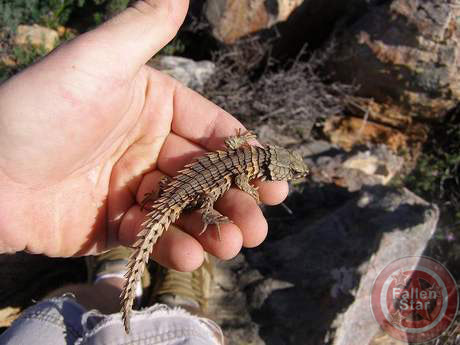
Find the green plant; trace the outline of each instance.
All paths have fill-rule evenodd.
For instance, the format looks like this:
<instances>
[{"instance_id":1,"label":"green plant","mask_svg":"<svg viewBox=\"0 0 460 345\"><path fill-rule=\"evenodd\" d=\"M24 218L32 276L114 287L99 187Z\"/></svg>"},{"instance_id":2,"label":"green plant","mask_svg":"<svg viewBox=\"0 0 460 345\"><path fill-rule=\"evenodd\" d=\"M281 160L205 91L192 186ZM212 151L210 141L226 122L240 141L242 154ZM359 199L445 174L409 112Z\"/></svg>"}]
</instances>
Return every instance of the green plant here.
<instances>
[{"instance_id":1,"label":"green plant","mask_svg":"<svg viewBox=\"0 0 460 345\"><path fill-rule=\"evenodd\" d=\"M37 24L55 29L61 25L65 25L72 15L76 13L78 9L82 9L80 15L81 17L83 12L85 17L93 18L93 22L88 22L88 27L99 24L103 19L111 16L119 12L128 6L129 0L17 0L13 1L7 0L0 0L0 27L4 29L14 30L20 24Z\"/></svg>"},{"instance_id":2,"label":"green plant","mask_svg":"<svg viewBox=\"0 0 460 345\"><path fill-rule=\"evenodd\" d=\"M64 24L68 19L73 5L85 1L77 0L50 0L46 1L40 0L18 0L14 1L4 0L0 0L0 27L12 30L14 31L18 24L37 24L53 28Z\"/></svg>"},{"instance_id":3,"label":"green plant","mask_svg":"<svg viewBox=\"0 0 460 345\"><path fill-rule=\"evenodd\" d=\"M430 201L437 202L443 212L450 217L453 222L460 225L460 107L456 109L440 123L434 126L428 141L425 145L422 153L417 162L417 166L411 174L407 176L405 182L408 187L415 192Z\"/></svg>"},{"instance_id":4,"label":"green plant","mask_svg":"<svg viewBox=\"0 0 460 345\"><path fill-rule=\"evenodd\" d=\"M177 55L181 53L185 50L185 45L180 39L176 38L174 38L170 43L160 50L159 54L164 55Z\"/></svg>"},{"instance_id":5,"label":"green plant","mask_svg":"<svg viewBox=\"0 0 460 345\"><path fill-rule=\"evenodd\" d=\"M10 52L10 58L16 63L12 66L8 66L0 62L0 83L28 66L48 53L43 45L39 47L34 47L30 45L25 46L12 46Z\"/></svg>"},{"instance_id":6,"label":"green plant","mask_svg":"<svg viewBox=\"0 0 460 345\"><path fill-rule=\"evenodd\" d=\"M113 15L118 13L123 10L128 6L129 2L129 0L108 0L106 6L105 5L106 11L106 13L109 15Z\"/></svg>"},{"instance_id":7,"label":"green plant","mask_svg":"<svg viewBox=\"0 0 460 345\"><path fill-rule=\"evenodd\" d=\"M43 45L37 48L30 45L25 46L14 46L12 50L13 54L13 57L16 62L18 69L23 69L37 60L47 54L47 52Z\"/></svg>"},{"instance_id":8,"label":"green plant","mask_svg":"<svg viewBox=\"0 0 460 345\"><path fill-rule=\"evenodd\" d=\"M9 0L0 0L0 57L7 58L14 61L15 65L3 63L0 59L0 83L29 65L37 59L45 55L45 51L40 46L39 48L14 46L14 36L18 25L23 24L36 24L54 29L65 25L71 20L78 25L79 30L84 31L103 22L107 18L123 10L128 6L129 0L17 0L13 1ZM63 41L74 37L73 31L67 30L60 40Z\"/></svg>"},{"instance_id":9,"label":"green plant","mask_svg":"<svg viewBox=\"0 0 460 345\"><path fill-rule=\"evenodd\" d=\"M454 276L460 277L460 152L460 105L441 121L432 127L431 132L413 171L404 181L407 187L430 202L436 203L441 211L439 223L434 237L423 254L433 257L444 264ZM446 340L456 339L457 335L451 335L438 342L434 342L429 344L449 344L454 343ZM457 321L456 334L459 329Z\"/></svg>"}]
</instances>

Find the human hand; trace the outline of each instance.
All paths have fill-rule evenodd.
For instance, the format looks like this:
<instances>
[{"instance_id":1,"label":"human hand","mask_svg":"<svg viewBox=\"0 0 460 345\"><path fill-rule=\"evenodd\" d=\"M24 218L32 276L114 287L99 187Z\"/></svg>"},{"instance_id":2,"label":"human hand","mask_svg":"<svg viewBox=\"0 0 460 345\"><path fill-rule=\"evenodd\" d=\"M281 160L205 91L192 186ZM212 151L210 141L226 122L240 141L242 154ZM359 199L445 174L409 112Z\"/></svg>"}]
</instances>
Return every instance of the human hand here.
<instances>
[{"instance_id":1,"label":"human hand","mask_svg":"<svg viewBox=\"0 0 460 345\"><path fill-rule=\"evenodd\" d=\"M243 127L236 119L215 105L171 78L145 65L146 61L174 37L186 14L188 0L152 0L140 1L100 27L64 44L42 60L0 85L0 252L13 252L22 250L54 256L95 254L118 244L131 245L145 216L139 206L144 194L152 190L162 174L173 175L194 156L222 147L223 139ZM242 245L250 247L260 244L266 236L267 224L259 208L250 196L233 188L215 206L235 222L221 226L221 242L211 228L200 237L201 223L197 215L187 215L161 237L153 251L153 258L163 265L180 270L193 270L201 264L204 250L224 259L232 257L238 253ZM262 201L268 204L280 203L287 194L287 183L261 183L259 192Z\"/></svg>"}]
</instances>

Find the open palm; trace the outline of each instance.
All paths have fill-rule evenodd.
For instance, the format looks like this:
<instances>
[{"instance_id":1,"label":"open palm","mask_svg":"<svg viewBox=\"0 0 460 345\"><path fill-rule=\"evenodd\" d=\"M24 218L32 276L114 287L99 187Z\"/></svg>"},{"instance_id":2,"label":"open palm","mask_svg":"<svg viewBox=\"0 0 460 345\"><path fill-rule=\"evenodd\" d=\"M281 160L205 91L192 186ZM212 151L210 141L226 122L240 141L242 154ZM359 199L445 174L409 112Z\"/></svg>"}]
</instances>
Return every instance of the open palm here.
<instances>
[{"instance_id":1,"label":"open palm","mask_svg":"<svg viewBox=\"0 0 460 345\"><path fill-rule=\"evenodd\" d=\"M154 189L163 174L172 175L193 157L205 151L222 147L223 139L242 126L238 121L218 107L171 78L145 65L146 61L174 37L187 11L187 1L169 0L153 0L139 2L100 27L62 46L38 63L0 85L0 252L13 252L21 250L53 256L70 256L96 253L118 244L128 245L133 242L145 215L138 206L144 194ZM200 217L193 214L185 216L160 239L154 250L154 258L166 266L182 270L192 270L202 263L204 249L222 258L230 258L240 250L242 245L255 246L265 238L267 225L259 208L251 197L233 188L216 204L220 211L233 219L234 223L222 226L222 242L213 231L197 236L201 228ZM278 203L286 196L286 183L260 184L261 201L271 204Z\"/></svg>"}]
</instances>

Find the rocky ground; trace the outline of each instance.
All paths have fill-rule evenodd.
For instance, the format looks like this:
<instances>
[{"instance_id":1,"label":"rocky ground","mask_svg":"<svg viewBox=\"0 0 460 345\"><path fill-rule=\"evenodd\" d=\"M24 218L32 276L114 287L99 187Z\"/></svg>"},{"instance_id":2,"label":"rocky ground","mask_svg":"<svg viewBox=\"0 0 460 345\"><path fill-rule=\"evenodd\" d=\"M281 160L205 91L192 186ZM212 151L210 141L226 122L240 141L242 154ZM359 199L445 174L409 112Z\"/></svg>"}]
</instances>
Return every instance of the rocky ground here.
<instances>
[{"instance_id":1,"label":"rocky ground","mask_svg":"<svg viewBox=\"0 0 460 345\"><path fill-rule=\"evenodd\" d=\"M412 0L336 0L325 2L320 0L270 1L192 1L189 20L179 38L185 42L194 36L197 51L193 57L190 46L180 50L177 40L170 48L175 55L181 50L182 57L164 54L150 63L200 92L232 113L257 132L262 142L273 143L298 150L311 167L312 173L308 180L292 184L290 196L282 206L264 208L270 227L268 239L258 248L245 250L233 260L217 263L216 285L212 301L212 314L223 329L230 344L399 344L380 331L369 310L369 294L374 279L385 265L401 256L429 255L445 263L455 278L460 276L460 267L456 250L460 219L450 216L459 211L454 199L425 199L415 193L420 184L407 182L424 153L423 149L438 126L458 126L455 108L460 97L458 73L460 5L447 0L432 1ZM0 327L7 327L21 310L48 291L67 282L85 281L86 275L83 259L52 259L20 253L14 256L0 256ZM47 51L52 49L57 37L66 37L73 29L63 28L52 30L51 36L34 33L41 27L19 27L16 33L7 37L17 46L33 44L33 37L50 37L37 44ZM457 321L446 336L430 344L459 344L460 334ZM18 56L2 54L3 65L18 68ZM457 179L459 169L456 162L447 180ZM203 53L206 43L215 48L214 55ZM446 154L445 159L457 159ZM423 175L416 175L419 183Z\"/></svg>"}]
</instances>

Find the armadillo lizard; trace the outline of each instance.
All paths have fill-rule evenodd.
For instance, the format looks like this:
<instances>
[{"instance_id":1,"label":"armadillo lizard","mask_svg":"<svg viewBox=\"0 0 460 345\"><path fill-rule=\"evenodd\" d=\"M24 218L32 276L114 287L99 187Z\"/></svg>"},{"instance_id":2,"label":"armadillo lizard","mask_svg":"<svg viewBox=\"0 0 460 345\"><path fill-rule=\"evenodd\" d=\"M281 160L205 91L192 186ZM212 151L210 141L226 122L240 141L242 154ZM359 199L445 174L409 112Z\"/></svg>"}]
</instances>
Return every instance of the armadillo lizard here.
<instances>
[{"instance_id":1,"label":"armadillo lizard","mask_svg":"<svg viewBox=\"0 0 460 345\"><path fill-rule=\"evenodd\" d=\"M152 205L136 241L134 245L134 251L130 258L124 288L121 295L122 301L122 316L126 332L130 332L130 316L134 298L136 284L141 278L154 245L160 236L168 229L169 225L177 220L184 210L201 209L203 225L202 234L209 224L216 224L219 232L219 224L231 222L230 220L213 209L213 205L233 184L255 198L259 203L259 196L256 188L249 183L253 179L258 178L265 180L275 181L296 179L308 175L309 170L299 154L290 152L283 148L270 145L263 147L249 145L249 141L255 139L255 135L250 132L243 134L234 135L225 139L226 151L217 151L208 153L187 165L174 177L160 184L160 193L158 199L152 200L153 193L148 195L144 203L152 201Z\"/></svg>"}]
</instances>

